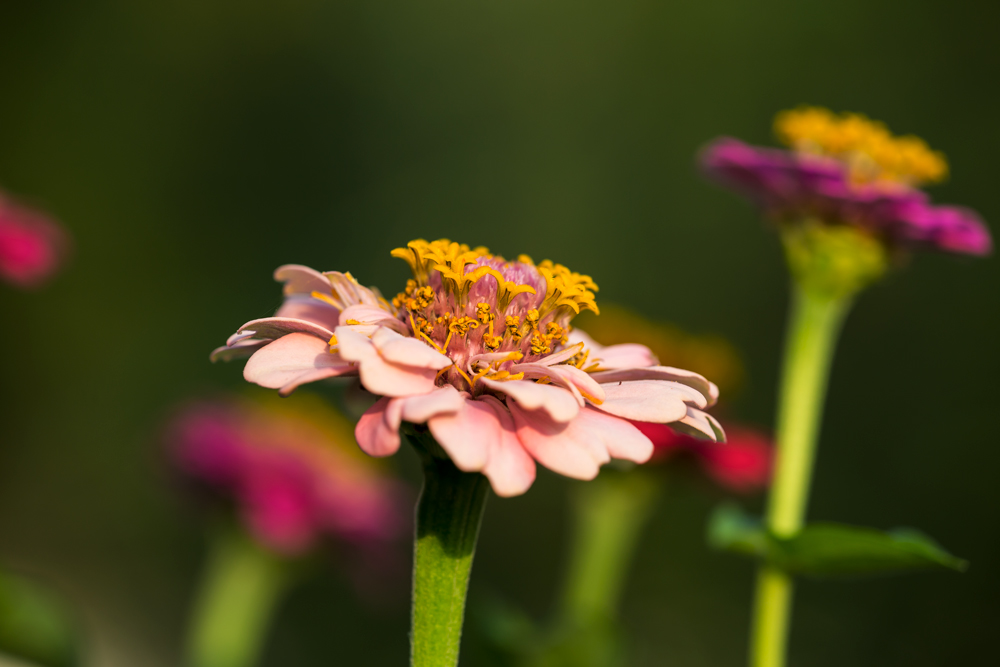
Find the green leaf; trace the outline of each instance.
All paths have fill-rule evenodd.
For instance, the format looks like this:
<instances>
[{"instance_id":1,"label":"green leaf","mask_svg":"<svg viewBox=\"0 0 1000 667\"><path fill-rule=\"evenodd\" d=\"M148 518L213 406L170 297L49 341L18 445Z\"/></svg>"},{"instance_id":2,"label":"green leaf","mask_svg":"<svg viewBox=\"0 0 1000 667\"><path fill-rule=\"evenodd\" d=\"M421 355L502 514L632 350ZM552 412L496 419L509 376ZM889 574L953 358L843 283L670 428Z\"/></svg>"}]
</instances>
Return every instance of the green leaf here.
<instances>
[{"instance_id":1,"label":"green leaf","mask_svg":"<svg viewBox=\"0 0 1000 667\"><path fill-rule=\"evenodd\" d=\"M732 506L725 506L717 510L710 521L709 540L712 546L718 549L759 558L793 574L818 577L842 577L896 573L906 571L942 569L965 571L967 562L950 554L925 534L912 529L897 529L885 532L870 528L831 523L809 524L793 537L779 537L767 531L759 520Z\"/></svg>"}]
</instances>

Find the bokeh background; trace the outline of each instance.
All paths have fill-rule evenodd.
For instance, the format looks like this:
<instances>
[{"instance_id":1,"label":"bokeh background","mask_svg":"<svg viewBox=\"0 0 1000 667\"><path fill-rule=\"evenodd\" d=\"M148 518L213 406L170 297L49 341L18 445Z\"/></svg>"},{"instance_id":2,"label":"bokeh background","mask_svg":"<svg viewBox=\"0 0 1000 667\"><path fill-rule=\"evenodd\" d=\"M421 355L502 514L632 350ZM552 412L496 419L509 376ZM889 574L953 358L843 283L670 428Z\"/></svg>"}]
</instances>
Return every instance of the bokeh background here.
<instances>
[{"instance_id":1,"label":"bokeh background","mask_svg":"<svg viewBox=\"0 0 1000 667\"><path fill-rule=\"evenodd\" d=\"M172 404L202 392L243 388L239 365L209 365L207 353L245 320L270 314L281 298L270 271L286 261L346 271L393 294L408 272L388 251L413 238L445 236L506 254L551 258L596 278L600 298L695 332L725 335L744 355L747 381L728 405L735 417L770 426L788 288L778 246L748 205L704 182L693 165L697 148L719 133L767 144L773 112L804 102L864 112L947 152L954 175L933 196L979 209L987 220L1000 221L996 163L1000 148L994 3L957 0L653 2L649 0L368 3L335 1L138 3L119 0L67 3L37 1L4 4L0 62L0 184L55 213L76 237L73 263L53 284L34 294L1 289L0 562L45 580L80 609L94 666L169 667L178 664L178 648L204 549L203 527L164 474L155 436ZM1000 614L1000 452L996 430L1000 264L925 255L862 296L851 316L834 370L810 516L883 527L917 525L973 564L966 575L930 574L849 583L805 583L799 596L791 663L818 667L963 664L993 653ZM704 547L704 519L722 495L701 481L674 476L638 555L622 611L635 665L742 665L753 566ZM331 573L296 591L285 605L266 650L265 665L402 665L407 651L407 582L374 603L360 604L344 577ZM470 592L472 610L497 593L543 619L564 557L569 482L546 474L524 498L490 501ZM490 664L474 617L467 633L466 664ZM412 479L414 460L406 454L394 463Z\"/></svg>"}]
</instances>

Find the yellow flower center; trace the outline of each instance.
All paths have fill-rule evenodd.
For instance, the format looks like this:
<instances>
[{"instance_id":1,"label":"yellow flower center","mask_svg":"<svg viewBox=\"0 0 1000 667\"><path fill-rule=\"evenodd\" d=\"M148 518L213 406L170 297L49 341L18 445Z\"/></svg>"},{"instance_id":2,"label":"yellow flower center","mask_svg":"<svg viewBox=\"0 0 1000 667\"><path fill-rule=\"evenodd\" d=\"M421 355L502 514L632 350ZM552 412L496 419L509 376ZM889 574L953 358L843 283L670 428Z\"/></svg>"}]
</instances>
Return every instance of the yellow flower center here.
<instances>
[{"instance_id":1,"label":"yellow flower center","mask_svg":"<svg viewBox=\"0 0 1000 667\"><path fill-rule=\"evenodd\" d=\"M849 113L836 114L830 110L818 107L802 107L781 112L775 117L774 128L778 139L799 152L829 156L847 163L852 181L859 184L880 181L899 182L916 186L943 181L948 176L948 164L943 154L933 150L921 139L915 136L894 136L883 123L872 120L861 114Z\"/></svg>"}]
</instances>

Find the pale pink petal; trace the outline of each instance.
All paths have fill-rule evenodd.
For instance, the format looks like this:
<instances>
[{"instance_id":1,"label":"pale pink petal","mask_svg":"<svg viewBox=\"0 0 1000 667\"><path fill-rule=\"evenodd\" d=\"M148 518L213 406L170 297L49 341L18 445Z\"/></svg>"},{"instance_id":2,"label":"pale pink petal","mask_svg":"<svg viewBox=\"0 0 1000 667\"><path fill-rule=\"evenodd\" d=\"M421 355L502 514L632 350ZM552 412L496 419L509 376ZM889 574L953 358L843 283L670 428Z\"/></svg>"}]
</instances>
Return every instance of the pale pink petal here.
<instances>
[{"instance_id":1,"label":"pale pink petal","mask_svg":"<svg viewBox=\"0 0 1000 667\"><path fill-rule=\"evenodd\" d=\"M253 338L264 339L277 339L290 333L301 333L310 334L319 338L326 342L333 336L333 332L325 327L310 321L280 317L270 317L250 321L239 328L236 335L240 336L251 333Z\"/></svg>"},{"instance_id":2,"label":"pale pink petal","mask_svg":"<svg viewBox=\"0 0 1000 667\"><path fill-rule=\"evenodd\" d=\"M592 409L588 409L588 414L599 416L600 418L614 420L614 423L608 422L603 426L609 433L605 440L611 458L626 460L638 463L645 463L651 458L655 450L652 441L635 426L629 422L618 418L609 416Z\"/></svg>"},{"instance_id":3,"label":"pale pink petal","mask_svg":"<svg viewBox=\"0 0 1000 667\"><path fill-rule=\"evenodd\" d=\"M598 382L603 383L637 380L667 380L686 385L697 391L707 398L709 406L714 404L718 398L719 392L717 386L699 374L682 369L663 366L652 366L644 368L631 368L593 372L591 376Z\"/></svg>"},{"instance_id":4,"label":"pale pink petal","mask_svg":"<svg viewBox=\"0 0 1000 667\"><path fill-rule=\"evenodd\" d=\"M261 340L240 340L231 346L229 345L218 347L209 355L212 362L223 361L231 361L248 357L265 345L271 341Z\"/></svg>"},{"instance_id":5,"label":"pale pink petal","mask_svg":"<svg viewBox=\"0 0 1000 667\"><path fill-rule=\"evenodd\" d=\"M572 392L566 389L549 384L539 384L535 382L522 380L498 381L482 378L478 380L491 389L505 394L515 399L524 410L539 410L544 412L557 422L564 423L573 419L580 410L580 406Z\"/></svg>"},{"instance_id":6,"label":"pale pink petal","mask_svg":"<svg viewBox=\"0 0 1000 667\"><path fill-rule=\"evenodd\" d=\"M622 418L655 423L664 423L673 422L684 418L687 413L684 394L678 391L673 383L650 381L632 381L602 385L605 391L605 400L599 407L602 411Z\"/></svg>"},{"instance_id":7,"label":"pale pink petal","mask_svg":"<svg viewBox=\"0 0 1000 667\"><path fill-rule=\"evenodd\" d=\"M348 327L337 327L336 332L339 352L344 359L358 364L361 381L367 390L377 395L401 397L428 393L434 389L436 370L432 368L422 368L391 363L382 358L372 341ZM391 333L388 329L380 329Z\"/></svg>"},{"instance_id":8,"label":"pale pink petal","mask_svg":"<svg viewBox=\"0 0 1000 667\"><path fill-rule=\"evenodd\" d=\"M514 365L509 372L514 373L524 372L526 378L538 379L543 378L548 378L554 383L569 389L580 398L579 403L582 407L584 398L599 405L606 396L604 390L600 384L591 378L590 374L570 365L562 364L551 366L545 366L535 363Z\"/></svg>"},{"instance_id":9,"label":"pale pink petal","mask_svg":"<svg viewBox=\"0 0 1000 667\"><path fill-rule=\"evenodd\" d=\"M463 400L463 407L454 413L442 414L430 418L427 423L431 433L459 469L468 472L481 471L486 464L489 452L498 448L497 442L501 435L501 425L495 412L489 407L479 402L471 400Z\"/></svg>"},{"instance_id":10,"label":"pale pink petal","mask_svg":"<svg viewBox=\"0 0 1000 667\"><path fill-rule=\"evenodd\" d=\"M369 305L359 304L347 308L340 313L338 325L348 325L352 320L363 325L373 325L389 327L399 333L406 333L409 329L391 313L382 308Z\"/></svg>"},{"instance_id":11,"label":"pale pink petal","mask_svg":"<svg viewBox=\"0 0 1000 667\"><path fill-rule=\"evenodd\" d=\"M279 282L284 282L284 295L301 294L311 294L314 290L325 294L330 292L330 283L320 272L302 265L290 264L279 267L274 273L274 279Z\"/></svg>"},{"instance_id":12,"label":"pale pink petal","mask_svg":"<svg viewBox=\"0 0 1000 667\"><path fill-rule=\"evenodd\" d=\"M310 321L320 325L332 331L339 323L338 317L340 311L332 305L313 297L301 294L287 295L282 304L275 313L275 317L289 318Z\"/></svg>"},{"instance_id":13,"label":"pale pink petal","mask_svg":"<svg viewBox=\"0 0 1000 667\"><path fill-rule=\"evenodd\" d=\"M525 450L537 461L549 469L569 477L580 479L593 479L598 473L601 465L611 460L606 447L601 441L599 432L588 432L587 428L589 421L585 416L592 410L588 408L581 409L577 417L568 423L557 423L542 411L521 409L516 400L508 399L507 404L515 424L517 436Z\"/></svg>"},{"instance_id":14,"label":"pale pink petal","mask_svg":"<svg viewBox=\"0 0 1000 667\"><path fill-rule=\"evenodd\" d=\"M399 399L403 402L402 419L408 422L420 424L426 423L430 418L441 414L454 413L463 409L466 401L465 396L451 385L445 385L426 394Z\"/></svg>"},{"instance_id":15,"label":"pale pink petal","mask_svg":"<svg viewBox=\"0 0 1000 667\"><path fill-rule=\"evenodd\" d=\"M280 387L279 391L279 395L284 396L288 396L297 388L303 384L314 382L330 378L346 376L352 376L357 374L357 367L352 364L346 364L342 365L320 368L306 372Z\"/></svg>"},{"instance_id":16,"label":"pale pink petal","mask_svg":"<svg viewBox=\"0 0 1000 667\"><path fill-rule=\"evenodd\" d=\"M492 409L497 416L500 428L500 436L494 441L494 446L488 453L487 462L481 471L489 479L494 492L500 497L511 497L523 494L534 482L536 475L536 467L534 461L524 448L517 436L514 421L508 409L495 396L483 395L476 400Z\"/></svg>"},{"instance_id":17,"label":"pale pink petal","mask_svg":"<svg viewBox=\"0 0 1000 667\"><path fill-rule=\"evenodd\" d=\"M384 327L377 330L372 336L371 340L378 352L386 361L407 366L437 370L441 370L452 365L451 359L417 338L403 336L395 331Z\"/></svg>"},{"instance_id":18,"label":"pale pink petal","mask_svg":"<svg viewBox=\"0 0 1000 667\"><path fill-rule=\"evenodd\" d=\"M303 377L316 379L317 371L323 371L322 377L353 373L356 369L338 355L330 353L327 342L312 335L301 333L292 333L267 344L255 352L244 367L244 376L246 380L268 388L283 388L287 386L297 386Z\"/></svg>"},{"instance_id":19,"label":"pale pink petal","mask_svg":"<svg viewBox=\"0 0 1000 667\"><path fill-rule=\"evenodd\" d=\"M382 457L394 454L400 446L401 405L398 400L384 397L379 400L361 416L355 430L355 437L361 449L371 456Z\"/></svg>"},{"instance_id":20,"label":"pale pink petal","mask_svg":"<svg viewBox=\"0 0 1000 667\"><path fill-rule=\"evenodd\" d=\"M598 361L600 369L613 369L643 367L656 365L658 361L656 357L648 347L638 344L622 344L604 347L597 355L591 354L587 361L591 362Z\"/></svg>"},{"instance_id":21,"label":"pale pink petal","mask_svg":"<svg viewBox=\"0 0 1000 667\"><path fill-rule=\"evenodd\" d=\"M653 366L659 361L648 347L637 344L628 344L604 346L596 342L585 332L579 329L572 329L568 336L570 343L583 342L589 352L588 363L598 362L600 370Z\"/></svg>"},{"instance_id":22,"label":"pale pink petal","mask_svg":"<svg viewBox=\"0 0 1000 667\"><path fill-rule=\"evenodd\" d=\"M538 359L535 363L546 366L550 366L555 364L559 364L568 360L581 352L584 347L584 342L581 341L574 344L569 345L563 349Z\"/></svg>"},{"instance_id":23,"label":"pale pink petal","mask_svg":"<svg viewBox=\"0 0 1000 667\"><path fill-rule=\"evenodd\" d=\"M362 304L373 306L379 306L378 297L369 289L360 285L350 275L333 271L322 274L328 279L328 288L332 287L343 302L345 308L353 305Z\"/></svg>"},{"instance_id":24,"label":"pale pink petal","mask_svg":"<svg viewBox=\"0 0 1000 667\"><path fill-rule=\"evenodd\" d=\"M695 408L689 407L684 417L670 424L670 426L679 432L699 438L712 440L718 442L725 442L725 433L718 421L709 414Z\"/></svg>"}]
</instances>

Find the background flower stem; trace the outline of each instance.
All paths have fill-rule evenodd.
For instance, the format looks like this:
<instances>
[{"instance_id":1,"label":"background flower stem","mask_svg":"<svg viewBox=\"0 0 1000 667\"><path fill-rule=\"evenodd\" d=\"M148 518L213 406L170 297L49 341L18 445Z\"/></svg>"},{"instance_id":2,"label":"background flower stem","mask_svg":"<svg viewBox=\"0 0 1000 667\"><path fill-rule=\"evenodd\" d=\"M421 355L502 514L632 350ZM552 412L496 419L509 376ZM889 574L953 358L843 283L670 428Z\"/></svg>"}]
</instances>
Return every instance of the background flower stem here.
<instances>
[{"instance_id":1,"label":"background flower stem","mask_svg":"<svg viewBox=\"0 0 1000 667\"><path fill-rule=\"evenodd\" d=\"M235 528L216 532L192 617L186 655L188 667L249 667L257 663L258 657L274 607L291 580L290 567L284 560L261 547L248 536Z\"/></svg>"},{"instance_id":2,"label":"background flower stem","mask_svg":"<svg viewBox=\"0 0 1000 667\"><path fill-rule=\"evenodd\" d=\"M767 527L776 534L789 537L800 530L807 507L817 439L831 363L840 326L850 306L850 294L833 295L817 290L810 290L799 284L794 289L787 334L777 422L777 454L766 519ZM794 583L788 574L765 564L759 570L751 634L751 667L784 667Z\"/></svg>"},{"instance_id":3,"label":"background flower stem","mask_svg":"<svg viewBox=\"0 0 1000 667\"><path fill-rule=\"evenodd\" d=\"M561 621L576 626L585 626L614 617L617 613L622 591L635 548L659 491L658 479L648 471L635 469L627 472L604 470L597 479L579 487L573 497L574 533L559 614Z\"/></svg>"},{"instance_id":4,"label":"background flower stem","mask_svg":"<svg viewBox=\"0 0 1000 667\"><path fill-rule=\"evenodd\" d=\"M418 504L414 556L411 658L411 667L453 667L458 664L459 651L469 577L478 534L490 484L482 474L460 472L451 461L424 454L424 484Z\"/></svg>"}]
</instances>

